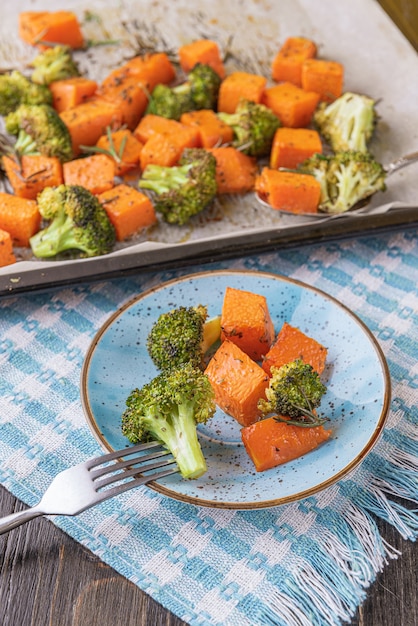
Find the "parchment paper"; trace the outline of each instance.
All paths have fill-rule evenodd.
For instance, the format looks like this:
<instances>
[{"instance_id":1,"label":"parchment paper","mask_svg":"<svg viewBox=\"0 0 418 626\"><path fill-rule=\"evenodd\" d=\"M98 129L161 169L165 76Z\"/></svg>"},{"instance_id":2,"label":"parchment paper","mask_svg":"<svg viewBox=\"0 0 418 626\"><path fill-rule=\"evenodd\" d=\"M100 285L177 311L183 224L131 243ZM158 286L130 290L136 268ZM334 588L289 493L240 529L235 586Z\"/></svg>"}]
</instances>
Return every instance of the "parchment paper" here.
<instances>
[{"instance_id":1,"label":"parchment paper","mask_svg":"<svg viewBox=\"0 0 418 626\"><path fill-rule=\"evenodd\" d=\"M270 62L287 36L302 35L317 42L320 57L340 61L345 67L344 90L367 94L378 100L379 124L370 148L381 163L387 164L401 156L418 150L418 54L375 0L258 0L228 0L201 0L192 7L185 1L169 2L165 0L112 1L94 0L84 4L74 0L54 1L54 9L67 8L77 12L87 38L96 40L119 39L120 45L92 47L88 52L78 52L75 56L81 71L100 81L114 67L148 48L175 52L178 46L194 39L205 37L216 39L223 52L229 51L227 70L241 69L270 76ZM149 251L201 241L203 248L210 250L212 242L244 233L256 235L289 229L300 223L308 229L318 225L318 218L287 216L259 204L250 193L246 198L224 197L203 215L195 217L186 227L175 227L163 224L132 241L120 244L114 252L106 256L106 268L111 270L113 258L118 268L118 258L135 253L138 259ZM36 52L18 39L17 14L24 10L51 10L51 5L44 0L18 0L0 9L0 69L17 68L25 70ZM399 171L388 179L387 191L376 195L364 213L370 215L407 206L416 207L418 202L418 164ZM0 275L18 281L26 272L54 270L55 274L60 266L74 268L74 279L78 277L78 268L92 261L88 260L51 261L33 261L29 250L20 250L18 264L0 269ZM346 220L348 234L350 215L340 218ZM91 20L85 20L87 7Z\"/></svg>"}]
</instances>

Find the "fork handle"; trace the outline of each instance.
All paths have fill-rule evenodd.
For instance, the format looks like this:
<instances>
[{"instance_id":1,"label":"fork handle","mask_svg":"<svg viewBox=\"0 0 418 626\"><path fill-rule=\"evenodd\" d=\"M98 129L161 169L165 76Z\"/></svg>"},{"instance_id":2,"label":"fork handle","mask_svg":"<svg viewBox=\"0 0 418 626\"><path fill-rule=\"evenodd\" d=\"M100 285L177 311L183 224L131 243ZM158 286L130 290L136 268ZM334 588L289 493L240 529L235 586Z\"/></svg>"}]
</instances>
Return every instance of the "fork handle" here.
<instances>
[{"instance_id":1,"label":"fork handle","mask_svg":"<svg viewBox=\"0 0 418 626\"><path fill-rule=\"evenodd\" d=\"M11 514L0 519L0 535L6 533L15 528L28 522L36 517L43 515L43 512L36 507L28 509Z\"/></svg>"}]
</instances>

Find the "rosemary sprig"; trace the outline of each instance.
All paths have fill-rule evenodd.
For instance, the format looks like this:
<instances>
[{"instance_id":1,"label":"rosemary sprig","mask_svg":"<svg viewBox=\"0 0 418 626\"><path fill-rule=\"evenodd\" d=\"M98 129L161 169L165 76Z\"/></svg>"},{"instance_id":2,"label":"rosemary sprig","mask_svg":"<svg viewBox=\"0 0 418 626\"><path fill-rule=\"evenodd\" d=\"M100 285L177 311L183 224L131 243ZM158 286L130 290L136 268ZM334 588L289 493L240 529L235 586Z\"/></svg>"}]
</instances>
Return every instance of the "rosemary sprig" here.
<instances>
[{"instance_id":1,"label":"rosemary sprig","mask_svg":"<svg viewBox=\"0 0 418 626\"><path fill-rule=\"evenodd\" d=\"M85 42L84 48L89 48L108 45L120 45L121 40L117 39L113 39L109 37L105 37L104 39L87 39ZM98 14L88 9L84 11L84 17L83 21L86 23L94 23L99 25L103 27L103 21L102 17Z\"/></svg>"},{"instance_id":2,"label":"rosemary sprig","mask_svg":"<svg viewBox=\"0 0 418 626\"><path fill-rule=\"evenodd\" d=\"M29 182L38 176L42 174L47 171L46 167L37 170L26 176L23 175L22 162L22 156L18 150L16 150L15 145L6 135L0 133L0 156L10 156L15 162L18 167L19 168L15 171L17 176L24 182Z\"/></svg>"},{"instance_id":3,"label":"rosemary sprig","mask_svg":"<svg viewBox=\"0 0 418 626\"><path fill-rule=\"evenodd\" d=\"M101 40L89 39L85 41L85 48L87 49L95 47L104 46L114 45L116 46L121 44L121 40L117 39L105 39Z\"/></svg>"},{"instance_id":4,"label":"rosemary sprig","mask_svg":"<svg viewBox=\"0 0 418 626\"><path fill-rule=\"evenodd\" d=\"M314 413L308 410L302 408L294 406L300 410L301 414L300 418L296 418L292 419L277 415L273 418L279 422L284 422L289 425L293 425L308 428L320 426L327 422L329 418L323 417L319 417Z\"/></svg>"},{"instance_id":5,"label":"rosemary sprig","mask_svg":"<svg viewBox=\"0 0 418 626\"><path fill-rule=\"evenodd\" d=\"M0 156L10 156L14 158L19 165L21 170L21 155L15 146L16 146L15 142L10 139L6 134L0 133Z\"/></svg>"},{"instance_id":6,"label":"rosemary sprig","mask_svg":"<svg viewBox=\"0 0 418 626\"><path fill-rule=\"evenodd\" d=\"M123 163L123 155L125 148L127 140L127 136L124 136L119 147L118 151L116 147L112 135L112 131L110 127L107 127L106 132L107 140L108 138L109 147L108 149L97 146L90 146L80 145L81 150L86 153L97 153L104 154L114 159L117 164Z\"/></svg>"},{"instance_id":7,"label":"rosemary sprig","mask_svg":"<svg viewBox=\"0 0 418 626\"><path fill-rule=\"evenodd\" d=\"M20 170L16 172L17 176L24 182L32 182L30 181L47 171L47 167L45 167L33 172L27 176L24 176L22 172L22 171L21 167Z\"/></svg>"}]
</instances>

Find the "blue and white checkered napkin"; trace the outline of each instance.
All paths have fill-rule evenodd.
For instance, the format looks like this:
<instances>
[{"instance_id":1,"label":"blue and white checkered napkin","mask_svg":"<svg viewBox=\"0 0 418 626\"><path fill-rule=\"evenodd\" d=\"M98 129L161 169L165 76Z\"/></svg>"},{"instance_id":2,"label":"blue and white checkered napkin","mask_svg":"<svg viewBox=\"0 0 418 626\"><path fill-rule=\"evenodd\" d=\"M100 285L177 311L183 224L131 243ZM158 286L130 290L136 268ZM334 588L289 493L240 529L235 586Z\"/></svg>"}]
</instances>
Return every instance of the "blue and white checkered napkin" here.
<instances>
[{"instance_id":1,"label":"blue and white checkered napkin","mask_svg":"<svg viewBox=\"0 0 418 626\"><path fill-rule=\"evenodd\" d=\"M160 496L144 486L72 518L53 518L53 522L182 619L194 626L300 626L339 625L352 617L378 571L396 554L379 535L375 518L387 519L407 540L417 539L417 487L418 289L418 230L260 255L218 264L214 267L259 269L288 275L321 288L342 301L361 317L380 343L389 364L393 386L391 414L382 439L353 475L312 498L277 508L254 511L237 511L196 507ZM58 471L101 452L84 419L80 401L79 382L84 355L96 331L114 310L137 293L178 274L166 272L43 294L16 297L0 302L0 478L4 486L28 504L33 506Z\"/></svg>"}]
</instances>

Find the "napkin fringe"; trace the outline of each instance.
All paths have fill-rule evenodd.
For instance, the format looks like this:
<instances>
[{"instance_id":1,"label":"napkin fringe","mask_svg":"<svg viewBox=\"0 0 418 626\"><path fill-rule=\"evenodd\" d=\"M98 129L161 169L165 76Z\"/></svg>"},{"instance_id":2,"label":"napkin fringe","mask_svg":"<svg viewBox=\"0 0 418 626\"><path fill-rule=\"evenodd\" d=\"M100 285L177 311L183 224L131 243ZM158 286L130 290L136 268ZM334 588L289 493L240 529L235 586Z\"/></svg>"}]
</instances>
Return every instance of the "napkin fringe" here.
<instances>
[{"instance_id":1,"label":"napkin fringe","mask_svg":"<svg viewBox=\"0 0 418 626\"><path fill-rule=\"evenodd\" d=\"M314 626L326 624L336 626L341 624L341 620L348 621L352 618L358 601L348 589L337 589L336 585L327 584L320 577L318 571L307 563L299 562L299 571L295 569L292 577L288 576L286 581L287 593L272 586L263 588L264 604L264 609L255 623L265 626L271 625L278 626Z\"/></svg>"},{"instance_id":2,"label":"napkin fringe","mask_svg":"<svg viewBox=\"0 0 418 626\"><path fill-rule=\"evenodd\" d=\"M351 502L344 501L344 512L339 516L339 520L334 521L331 528L326 528L325 535L329 535L327 540L328 550L335 554L335 559L339 567L345 571L357 583L362 587L367 587L377 572L381 571L389 559L398 557L400 552L395 549L381 537L374 517ZM356 568L352 569L352 556L353 552L357 555Z\"/></svg>"},{"instance_id":3,"label":"napkin fringe","mask_svg":"<svg viewBox=\"0 0 418 626\"><path fill-rule=\"evenodd\" d=\"M298 600L282 592L276 587L272 585L266 585L265 592L265 596L268 606L264 605L264 610L259 617L262 621L262 625L271 626L312 626L312 621L308 616L310 609L307 615L306 601L301 608L298 604Z\"/></svg>"},{"instance_id":4,"label":"napkin fringe","mask_svg":"<svg viewBox=\"0 0 418 626\"><path fill-rule=\"evenodd\" d=\"M354 615L359 602L364 600L367 587L355 571L350 572L350 558L347 550L347 559L338 555L333 551L328 555L324 554L318 555L315 564L311 564L305 559L295 559L292 570L288 572L280 587L270 587L263 585L264 609L255 623L265 626L271 624L277 626L314 626L326 624L330 626L340 626L342 622L349 622Z\"/></svg>"},{"instance_id":5,"label":"napkin fringe","mask_svg":"<svg viewBox=\"0 0 418 626\"><path fill-rule=\"evenodd\" d=\"M381 537L375 520L371 514L352 502L348 507L345 500L344 515L332 515L332 525L326 526L326 517L330 521L329 510L318 511L318 522L315 532L318 542L316 546L305 537L301 537L298 554L295 558L289 559L286 570L281 572L279 585L273 586L263 581L263 595L265 599L256 623L265 626L313 626L326 624L330 626L338 626L351 620L355 614L358 604L365 599L367 589L390 559L397 558L401 553ZM357 558L353 562L353 552Z\"/></svg>"},{"instance_id":6,"label":"napkin fringe","mask_svg":"<svg viewBox=\"0 0 418 626\"><path fill-rule=\"evenodd\" d=\"M383 519L395 527L404 539L416 540L418 535L418 509L413 506L418 504L418 440L413 429L409 428L412 424L405 421L406 429L396 431L389 429L384 435L384 443L381 447L379 456L374 451L366 458L356 477L357 484L362 486L358 491L359 503L378 517Z\"/></svg>"}]
</instances>

